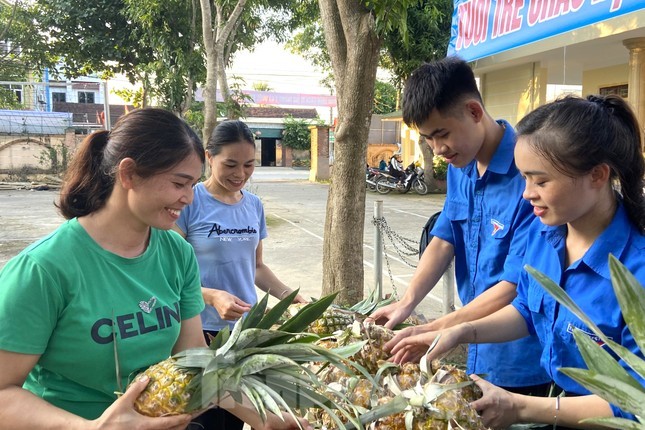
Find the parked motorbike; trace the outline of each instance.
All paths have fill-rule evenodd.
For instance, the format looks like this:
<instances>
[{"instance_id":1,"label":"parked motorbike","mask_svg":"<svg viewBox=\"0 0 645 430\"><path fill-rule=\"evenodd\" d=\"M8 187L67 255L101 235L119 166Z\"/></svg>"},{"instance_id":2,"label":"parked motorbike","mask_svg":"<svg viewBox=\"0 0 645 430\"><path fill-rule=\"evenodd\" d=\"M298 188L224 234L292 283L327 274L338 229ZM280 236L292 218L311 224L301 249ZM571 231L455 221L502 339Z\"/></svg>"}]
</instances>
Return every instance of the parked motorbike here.
<instances>
[{"instance_id":1,"label":"parked motorbike","mask_svg":"<svg viewBox=\"0 0 645 430\"><path fill-rule=\"evenodd\" d=\"M423 195L428 193L428 189L427 186L423 180L423 168L417 167L412 163L405 169L406 175L404 179L400 180L393 176L386 173L381 173L381 178L375 182L376 187L376 191L382 194L387 194L393 190L395 190L401 193L407 193L410 189L414 189L419 194Z\"/></svg>"},{"instance_id":2,"label":"parked motorbike","mask_svg":"<svg viewBox=\"0 0 645 430\"><path fill-rule=\"evenodd\" d=\"M378 169L370 167L367 167L366 172L366 186L369 191L376 191L377 182L383 178L384 172Z\"/></svg>"}]
</instances>

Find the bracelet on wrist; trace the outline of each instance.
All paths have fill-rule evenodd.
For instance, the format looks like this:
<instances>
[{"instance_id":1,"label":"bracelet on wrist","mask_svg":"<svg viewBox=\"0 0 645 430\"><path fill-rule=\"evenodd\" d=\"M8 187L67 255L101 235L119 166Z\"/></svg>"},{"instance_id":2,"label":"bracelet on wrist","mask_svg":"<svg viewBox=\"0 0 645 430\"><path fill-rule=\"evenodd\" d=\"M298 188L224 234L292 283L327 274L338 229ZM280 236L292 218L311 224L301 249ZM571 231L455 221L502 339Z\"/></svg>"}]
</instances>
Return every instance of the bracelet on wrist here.
<instances>
[{"instance_id":1,"label":"bracelet on wrist","mask_svg":"<svg viewBox=\"0 0 645 430\"><path fill-rule=\"evenodd\" d=\"M560 407L560 396L556 396L555 399L555 411L554 416L553 429L556 429L557 427L558 411L559 413Z\"/></svg>"}]
</instances>

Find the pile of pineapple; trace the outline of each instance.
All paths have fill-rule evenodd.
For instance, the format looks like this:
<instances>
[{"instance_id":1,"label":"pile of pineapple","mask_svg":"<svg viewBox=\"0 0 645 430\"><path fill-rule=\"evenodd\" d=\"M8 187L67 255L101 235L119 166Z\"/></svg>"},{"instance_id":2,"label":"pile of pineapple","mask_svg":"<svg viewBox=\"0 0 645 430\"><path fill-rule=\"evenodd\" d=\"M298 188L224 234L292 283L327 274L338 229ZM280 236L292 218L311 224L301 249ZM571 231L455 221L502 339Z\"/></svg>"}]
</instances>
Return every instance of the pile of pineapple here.
<instances>
[{"instance_id":1,"label":"pile of pineapple","mask_svg":"<svg viewBox=\"0 0 645 430\"><path fill-rule=\"evenodd\" d=\"M362 348L346 360L346 364L356 370L352 376L330 363L311 363L304 365L316 373L325 386L338 393L335 400L346 409L355 411L363 425L368 423L373 430L442 430L455 429L486 430L477 412L469 406L471 402L481 397L481 392L462 370L455 365L436 360L429 369L425 363L406 363L400 366L387 361L389 357L382 347L395 336L392 330L370 323L363 322L360 314L349 320L345 309L335 312L333 307L328 309L324 318L313 323L320 334L333 332L316 343L330 350L359 342L363 344ZM308 419L318 428L328 430L339 428L328 412L316 408L306 411ZM326 321L334 321L334 325L325 328Z\"/></svg>"},{"instance_id":2,"label":"pile of pineapple","mask_svg":"<svg viewBox=\"0 0 645 430\"><path fill-rule=\"evenodd\" d=\"M348 428L401 429L485 429L477 413L468 404L481 395L465 373L456 367L437 362L429 369L422 363L399 366L389 362L382 346L395 335L391 330L362 321L365 315L352 310L330 306L335 295L328 296L307 305L291 305L297 290L268 311L266 296L255 305L244 319L237 322L231 331L223 330L211 343L211 347L187 350L145 370L150 382L135 404L137 410L145 415L156 416L188 413L203 409L229 395L240 403L245 396L264 419L270 413L304 415L318 428L327 430Z\"/></svg>"}]
</instances>

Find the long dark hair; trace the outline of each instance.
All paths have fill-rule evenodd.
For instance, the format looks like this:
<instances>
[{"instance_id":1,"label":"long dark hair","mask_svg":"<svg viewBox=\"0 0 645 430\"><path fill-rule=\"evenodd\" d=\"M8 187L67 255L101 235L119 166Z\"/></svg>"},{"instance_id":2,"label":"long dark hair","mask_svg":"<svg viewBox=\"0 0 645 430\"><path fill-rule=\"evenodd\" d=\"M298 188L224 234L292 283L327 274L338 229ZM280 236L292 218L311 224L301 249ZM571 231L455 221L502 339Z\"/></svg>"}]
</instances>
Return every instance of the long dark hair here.
<instances>
[{"instance_id":1,"label":"long dark hair","mask_svg":"<svg viewBox=\"0 0 645 430\"><path fill-rule=\"evenodd\" d=\"M255 147L255 143L253 134L245 123L239 120L225 120L227 121L220 122L213 131L207 142L206 148L212 157L219 154L224 146L241 142L247 142Z\"/></svg>"},{"instance_id":2,"label":"long dark hair","mask_svg":"<svg viewBox=\"0 0 645 430\"><path fill-rule=\"evenodd\" d=\"M585 98L568 96L539 107L522 119L516 127L518 137L522 136L537 153L553 164L556 169L566 175L573 177L590 172L592 168L605 162L611 168L611 177L619 182L621 195L627 212L631 221L645 233L645 161L643 157L641 135L639 125L635 115L630 107L621 97L590 95Z\"/></svg>"},{"instance_id":3,"label":"long dark hair","mask_svg":"<svg viewBox=\"0 0 645 430\"><path fill-rule=\"evenodd\" d=\"M169 170L193 153L197 154L204 164L205 155L201 140L185 122L170 112L162 109L147 108L134 111L121 117L111 131L99 131L91 134L80 145L67 171L58 206L60 212L67 219L88 215L102 208L114 188L116 173L119 163L126 158L132 158L135 162L136 175L146 178Z\"/></svg>"}]
</instances>

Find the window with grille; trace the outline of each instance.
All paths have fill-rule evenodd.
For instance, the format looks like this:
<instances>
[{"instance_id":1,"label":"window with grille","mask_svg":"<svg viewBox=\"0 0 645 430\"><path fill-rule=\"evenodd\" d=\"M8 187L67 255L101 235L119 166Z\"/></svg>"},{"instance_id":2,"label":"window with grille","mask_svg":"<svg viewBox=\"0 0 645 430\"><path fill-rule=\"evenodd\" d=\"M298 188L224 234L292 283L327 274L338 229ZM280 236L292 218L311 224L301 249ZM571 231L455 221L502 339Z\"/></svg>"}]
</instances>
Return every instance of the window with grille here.
<instances>
[{"instance_id":1,"label":"window with grille","mask_svg":"<svg viewBox=\"0 0 645 430\"><path fill-rule=\"evenodd\" d=\"M66 93L60 92L52 92L52 101L55 102L66 102Z\"/></svg>"},{"instance_id":2,"label":"window with grille","mask_svg":"<svg viewBox=\"0 0 645 430\"><path fill-rule=\"evenodd\" d=\"M628 98L628 87L627 83L622 85L618 85L605 87L601 87L599 90L600 95L617 95L623 98Z\"/></svg>"},{"instance_id":3,"label":"window with grille","mask_svg":"<svg viewBox=\"0 0 645 430\"><path fill-rule=\"evenodd\" d=\"M84 103L91 104L95 103L95 93L93 92L89 92L79 91L78 94L78 103Z\"/></svg>"}]
</instances>

